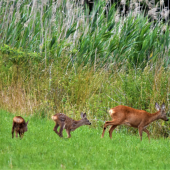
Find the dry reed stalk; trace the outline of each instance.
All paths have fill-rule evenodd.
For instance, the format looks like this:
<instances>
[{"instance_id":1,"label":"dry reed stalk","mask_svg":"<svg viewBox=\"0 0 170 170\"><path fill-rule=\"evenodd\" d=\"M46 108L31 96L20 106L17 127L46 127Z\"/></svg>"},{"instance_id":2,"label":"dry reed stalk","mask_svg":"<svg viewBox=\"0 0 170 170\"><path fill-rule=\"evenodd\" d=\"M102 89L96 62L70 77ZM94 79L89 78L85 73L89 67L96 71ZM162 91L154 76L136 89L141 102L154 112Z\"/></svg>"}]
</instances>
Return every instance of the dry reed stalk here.
<instances>
[{"instance_id":1,"label":"dry reed stalk","mask_svg":"<svg viewBox=\"0 0 170 170\"><path fill-rule=\"evenodd\" d=\"M57 3L53 0L52 7L52 14L51 21L51 25L56 28L57 27L56 24L56 18L55 20L56 16L57 13L56 12L57 7Z\"/></svg>"},{"instance_id":2,"label":"dry reed stalk","mask_svg":"<svg viewBox=\"0 0 170 170\"><path fill-rule=\"evenodd\" d=\"M164 8L164 0L160 0L160 7L163 8Z\"/></svg>"},{"instance_id":3,"label":"dry reed stalk","mask_svg":"<svg viewBox=\"0 0 170 170\"><path fill-rule=\"evenodd\" d=\"M3 19L3 20L2 24L3 22L2 27L1 29L3 30L3 29L7 30L4 28L7 28L10 18L10 15L7 13L9 13L8 9L9 5L9 1L7 1L6 7L6 11L4 8L5 12ZM5 40L6 39L6 35L4 33L3 39ZM11 11L13 10L9 10ZM13 12L11 12L11 13L12 13ZM8 19L7 20L7 18L8 18Z\"/></svg>"},{"instance_id":4,"label":"dry reed stalk","mask_svg":"<svg viewBox=\"0 0 170 170\"><path fill-rule=\"evenodd\" d=\"M148 12L148 17L149 15L152 19L153 20L157 20L158 18L158 12L156 12L157 10L156 6L155 8L150 9Z\"/></svg>"},{"instance_id":5,"label":"dry reed stalk","mask_svg":"<svg viewBox=\"0 0 170 170\"><path fill-rule=\"evenodd\" d=\"M136 16L140 14L140 4L138 3L134 3L134 11L132 12L132 16L136 17Z\"/></svg>"},{"instance_id":6,"label":"dry reed stalk","mask_svg":"<svg viewBox=\"0 0 170 170\"><path fill-rule=\"evenodd\" d=\"M169 10L165 8L166 9L163 9L160 13L161 17L164 19L166 20L164 21L168 21L170 12Z\"/></svg>"},{"instance_id":7,"label":"dry reed stalk","mask_svg":"<svg viewBox=\"0 0 170 170\"><path fill-rule=\"evenodd\" d=\"M20 18L20 14L19 10L20 12L21 1L19 0L18 1L16 5L16 11L15 18L16 16L15 24L16 24L20 21L21 17Z\"/></svg>"},{"instance_id":8,"label":"dry reed stalk","mask_svg":"<svg viewBox=\"0 0 170 170\"><path fill-rule=\"evenodd\" d=\"M117 10L115 16L115 21L117 24L120 20L120 17L119 10Z\"/></svg>"}]
</instances>

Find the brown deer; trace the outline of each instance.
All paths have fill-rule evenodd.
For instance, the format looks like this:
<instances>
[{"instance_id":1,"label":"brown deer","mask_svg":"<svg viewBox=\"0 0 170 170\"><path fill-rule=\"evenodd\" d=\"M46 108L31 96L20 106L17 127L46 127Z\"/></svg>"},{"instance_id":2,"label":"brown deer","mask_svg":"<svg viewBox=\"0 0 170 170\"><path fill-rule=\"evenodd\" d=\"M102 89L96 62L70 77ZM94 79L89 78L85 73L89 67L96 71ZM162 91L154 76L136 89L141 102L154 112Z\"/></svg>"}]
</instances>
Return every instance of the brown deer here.
<instances>
[{"instance_id":1,"label":"brown deer","mask_svg":"<svg viewBox=\"0 0 170 170\"><path fill-rule=\"evenodd\" d=\"M17 138L19 133L20 138L22 138L24 134L24 132L28 131L27 130L27 128L28 120L26 124L25 120L20 116L15 116L13 119L12 134L12 139L14 136L14 130L16 134L16 138Z\"/></svg>"},{"instance_id":2,"label":"brown deer","mask_svg":"<svg viewBox=\"0 0 170 170\"><path fill-rule=\"evenodd\" d=\"M155 102L155 107L157 111L157 112L152 114L147 112L143 110L139 110L129 107L121 105L115 107L109 110L109 113L112 118L112 121L106 121L104 125L103 132L101 137L103 138L107 126L111 125L110 129L109 130L109 135L111 139L112 137L112 133L115 128L119 125L127 125L131 127L138 128L139 133L141 141L142 141L142 133L143 131L147 133L149 140L150 143L150 134L148 130L146 128L150 123L156 120L161 119L165 121L167 121L169 120L166 115L165 108L165 104L163 103L161 107L161 109L157 102L156 104Z\"/></svg>"},{"instance_id":3,"label":"brown deer","mask_svg":"<svg viewBox=\"0 0 170 170\"><path fill-rule=\"evenodd\" d=\"M81 113L81 118L83 119L79 120L74 120L62 113L58 113L54 115L53 114L52 118L56 123L56 124L53 130L56 131L54 132L60 136L58 137L63 137L62 131L64 130L62 129L66 129L68 139L69 137L70 139L71 135L70 132L73 131L79 127L83 125L91 125L91 124L87 118L86 117L86 113L82 114L84 113ZM57 129L60 125L60 129L58 133Z\"/></svg>"}]
</instances>

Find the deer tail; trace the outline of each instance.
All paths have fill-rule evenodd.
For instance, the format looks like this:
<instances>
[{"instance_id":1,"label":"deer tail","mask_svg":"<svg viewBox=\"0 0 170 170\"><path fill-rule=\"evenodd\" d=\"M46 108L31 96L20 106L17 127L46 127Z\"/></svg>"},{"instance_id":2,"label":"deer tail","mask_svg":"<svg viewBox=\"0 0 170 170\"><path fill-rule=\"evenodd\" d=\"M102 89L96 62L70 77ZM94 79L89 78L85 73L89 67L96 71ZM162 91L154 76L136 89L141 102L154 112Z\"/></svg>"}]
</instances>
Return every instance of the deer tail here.
<instances>
[{"instance_id":1,"label":"deer tail","mask_svg":"<svg viewBox=\"0 0 170 170\"><path fill-rule=\"evenodd\" d=\"M57 120L57 116L53 115L51 118L55 121Z\"/></svg>"}]
</instances>

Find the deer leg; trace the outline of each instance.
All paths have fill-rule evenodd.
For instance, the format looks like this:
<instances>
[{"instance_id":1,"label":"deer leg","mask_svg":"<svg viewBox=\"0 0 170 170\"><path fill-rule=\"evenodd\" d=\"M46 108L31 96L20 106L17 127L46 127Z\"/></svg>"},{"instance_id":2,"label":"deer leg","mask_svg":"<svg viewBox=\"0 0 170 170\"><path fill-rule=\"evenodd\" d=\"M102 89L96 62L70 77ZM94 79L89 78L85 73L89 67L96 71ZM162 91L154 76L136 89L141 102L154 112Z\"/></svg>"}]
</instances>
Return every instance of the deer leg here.
<instances>
[{"instance_id":1,"label":"deer leg","mask_svg":"<svg viewBox=\"0 0 170 170\"><path fill-rule=\"evenodd\" d=\"M20 137L21 137L21 140L23 138L24 134L23 132Z\"/></svg>"},{"instance_id":2,"label":"deer leg","mask_svg":"<svg viewBox=\"0 0 170 170\"><path fill-rule=\"evenodd\" d=\"M12 139L14 136L14 126L13 124L12 131Z\"/></svg>"},{"instance_id":3,"label":"deer leg","mask_svg":"<svg viewBox=\"0 0 170 170\"><path fill-rule=\"evenodd\" d=\"M150 133L147 129L143 129L143 131L147 133L149 141L150 144Z\"/></svg>"},{"instance_id":4,"label":"deer leg","mask_svg":"<svg viewBox=\"0 0 170 170\"><path fill-rule=\"evenodd\" d=\"M54 131L59 135L58 131L57 131L59 124L57 122L55 126L53 129L53 131Z\"/></svg>"},{"instance_id":5,"label":"deer leg","mask_svg":"<svg viewBox=\"0 0 170 170\"><path fill-rule=\"evenodd\" d=\"M18 138L18 133L19 132L15 131L16 138Z\"/></svg>"},{"instance_id":6,"label":"deer leg","mask_svg":"<svg viewBox=\"0 0 170 170\"><path fill-rule=\"evenodd\" d=\"M57 130L59 126L59 124L57 122L53 130L54 132L55 130L55 133L61 137L62 137L58 131ZM61 129L61 128L60 127L60 129Z\"/></svg>"},{"instance_id":7,"label":"deer leg","mask_svg":"<svg viewBox=\"0 0 170 170\"><path fill-rule=\"evenodd\" d=\"M24 135L25 134L19 131L20 140L21 139L22 139Z\"/></svg>"},{"instance_id":8,"label":"deer leg","mask_svg":"<svg viewBox=\"0 0 170 170\"><path fill-rule=\"evenodd\" d=\"M101 138L103 138L104 137L104 133L105 133L106 127L108 127L105 124L103 130ZM106 123L105 123L106 124Z\"/></svg>"},{"instance_id":9,"label":"deer leg","mask_svg":"<svg viewBox=\"0 0 170 170\"><path fill-rule=\"evenodd\" d=\"M141 141L142 141L142 131L144 130L143 127L144 126L139 126L138 129Z\"/></svg>"},{"instance_id":10,"label":"deer leg","mask_svg":"<svg viewBox=\"0 0 170 170\"><path fill-rule=\"evenodd\" d=\"M21 139L21 132L19 130L19 136Z\"/></svg>"},{"instance_id":11,"label":"deer leg","mask_svg":"<svg viewBox=\"0 0 170 170\"><path fill-rule=\"evenodd\" d=\"M62 123L60 127L59 134L60 137L64 137L63 136L62 132L64 128L64 123Z\"/></svg>"},{"instance_id":12,"label":"deer leg","mask_svg":"<svg viewBox=\"0 0 170 170\"><path fill-rule=\"evenodd\" d=\"M66 129L68 139L69 138L71 137L70 130Z\"/></svg>"},{"instance_id":13,"label":"deer leg","mask_svg":"<svg viewBox=\"0 0 170 170\"><path fill-rule=\"evenodd\" d=\"M109 134L110 138L112 138L112 134L113 130L118 126L116 125L112 125L110 129L109 130Z\"/></svg>"},{"instance_id":14,"label":"deer leg","mask_svg":"<svg viewBox=\"0 0 170 170\"><path fill-rule=\"evenodd\" d=\"M108 123L112 122L110 121L106 121L108 122L105 122L102 134L101 138L105 137L104 136L105 131L107 127L108 125L109 127Z\"/></svg>"},{"instance_id":15,"label":"deer leg","mask_svg":"<svg viewBox=\"0 0 170 170\"><path fill-rule=\"evenodd\" d=\"M118 121L117 123L116 120L112 120L114 121L107 121L105 122L102 134L101 138L105 137L104 136L105 131L108 125L109 126L110 125L115 126L119 125ZM114 130L113 128L112 132Z\"/></svg>"}]
</instances>

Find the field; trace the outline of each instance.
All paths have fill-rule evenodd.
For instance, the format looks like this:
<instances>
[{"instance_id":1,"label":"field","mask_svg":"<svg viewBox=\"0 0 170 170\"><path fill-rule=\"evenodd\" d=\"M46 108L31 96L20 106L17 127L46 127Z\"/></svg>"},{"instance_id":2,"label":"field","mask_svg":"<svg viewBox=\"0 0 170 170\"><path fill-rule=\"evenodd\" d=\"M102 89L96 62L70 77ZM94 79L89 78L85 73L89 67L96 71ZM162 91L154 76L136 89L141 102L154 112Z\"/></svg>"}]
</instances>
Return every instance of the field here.
<instances>
[{"instance_id":1,"label":"field","mask_svg":"<svg viewBox=\"0 0 170 170\"><path fill-rule=\"evenodd\" d=\"M147 137L144 133L143 141L141 142L138 135L131 135L118 131L113 131L113 138L111 141L108 135L108 131L106 131L104 138L101 139L102 128L93 128L89 126L84 126L77 129L72 133L72 137L68 139L66 137L66 133L64 133L64 138L59 138L53 131L54 123L52 120L44 118L39 118L35 116L24 116L25 120L29 120L28 129L22 140L16 138L12 139L11 131L13 114L0 110L0 121L1 119L0 128L0 169L136 169L170 169L170 143L169 139L160 138L156 139L151 138L150 144Z\"/></svg>"},{"instance_id":2,"label":"field","mask_svg":"<svg viewBox=\"0 0 170 170\"><path fill-rule=\"evenodd\" d=\"M170 24L169 0L153 0L116 0L113 5L109 5L107 0L97 0L91 13L88 7L80 3L81 0L12 0L6 1L0 0L0 121L0 169L107 169L170 169L170 122L165 122L161 120L153 122L148 128L151 134L150 144L145 132L141 143L137 130L121 126L116 128L111 140L107 131L101 140L102 129L104 122L110 119L108 110L118 105L123 105L146 111L150 113L155 113L155 103L165 103L167 116L170 116ZM57 112L61 112L74 119L80 119L80 112L85 112L92 125L80 127L71 133L72 137L68 140L64 130L64 138L60 138L52 131L55 124L50 117ZM12 120L15 115L20 115L29 120L28 129L22 140L16 138L12 139Z\"/></svg>"}]
</instances>

